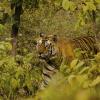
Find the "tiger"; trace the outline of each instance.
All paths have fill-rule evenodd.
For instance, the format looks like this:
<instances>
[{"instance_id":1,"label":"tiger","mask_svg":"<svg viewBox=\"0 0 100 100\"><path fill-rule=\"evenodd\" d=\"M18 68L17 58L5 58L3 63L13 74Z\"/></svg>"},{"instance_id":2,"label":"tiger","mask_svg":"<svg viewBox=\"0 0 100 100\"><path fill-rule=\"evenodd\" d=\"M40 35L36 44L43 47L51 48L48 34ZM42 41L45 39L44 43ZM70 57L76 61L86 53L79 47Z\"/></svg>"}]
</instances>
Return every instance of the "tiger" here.
<instances>
[{"instance_id":1,"label":"tiger","mask_svg":"<svg viewBox=\"0 0 100 100\"><path fill-rule=\"evenodd\" d=\"M96 45L96 41L95 36L83 36L75 38L60 37L56 35L50 35L40 34L40 35L37 41L36 49L39 55L39 56L40 59L44 59L50 66L51 67L53 66L54 71L55 69L59 70L59 66L63 63L67 64L71 62L71 61L75 59L76 55L75 57L75 49L79 48L81 50L86 52L83 52L81 58L79 59L85 59L89 57L90 57L91 53L93 54L97 54L99 51ZM44 76L50 77L51 78L49 74L45 75L43 71ZM50 71L50 69L48 68L44 68L46 69Z\"/></svg>"},{"instance_id":2,"label":"tiger","mask_svg":"<svg viewBox=\"0 0 100 100\"><path fill-rule=\"evenodd\" d=\"M84 59L89 57L90 55L90 53L95 54L97 54L99 51L98 47L96 45L96 41L95 36L85 36L69 39L71 38L61 37L57 37L57 35L47 35L47 36L43 34L41 36L40 34L40 38L37 41L37 43L36 48L40 58L43 59L48 60L46 61L50 61L50 59L55 58L57 56L58 59L59 57L59 56L63 56L61 57L60 58L66 59L66 61L71 62L74 58L75 60L75 49L79 48L82 51L87 52L82 54L82 58L84 58ZM87 54L87 55L84 54L88 53Z\"/></svg>"}]
</instances>

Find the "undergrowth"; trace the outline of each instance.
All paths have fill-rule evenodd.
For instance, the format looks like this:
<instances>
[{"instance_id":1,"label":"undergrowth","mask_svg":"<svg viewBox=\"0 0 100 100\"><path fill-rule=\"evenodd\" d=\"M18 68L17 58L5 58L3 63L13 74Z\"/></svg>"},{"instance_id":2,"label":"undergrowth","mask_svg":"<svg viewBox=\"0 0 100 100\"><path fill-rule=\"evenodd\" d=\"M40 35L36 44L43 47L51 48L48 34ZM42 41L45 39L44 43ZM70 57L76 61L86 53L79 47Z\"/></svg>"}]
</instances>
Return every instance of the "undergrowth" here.
<instances>
[{"instance_id":1,"label":"undergrowth","mask_svg":"<svg viewBox=\"0 0 100 100\"><path fill-rule=\"evenodd\" d=\"M95 57L95 58L90 60L89 58L88 63L87 65L84 61L81 61L77 59L73 60L69 66L65 65L61 66L60 70L53 78L49 84L47 88L42 91L38 92L35 98L35 100L100 100L100 53L98 53Z\"/></svg>"}]
</instances>

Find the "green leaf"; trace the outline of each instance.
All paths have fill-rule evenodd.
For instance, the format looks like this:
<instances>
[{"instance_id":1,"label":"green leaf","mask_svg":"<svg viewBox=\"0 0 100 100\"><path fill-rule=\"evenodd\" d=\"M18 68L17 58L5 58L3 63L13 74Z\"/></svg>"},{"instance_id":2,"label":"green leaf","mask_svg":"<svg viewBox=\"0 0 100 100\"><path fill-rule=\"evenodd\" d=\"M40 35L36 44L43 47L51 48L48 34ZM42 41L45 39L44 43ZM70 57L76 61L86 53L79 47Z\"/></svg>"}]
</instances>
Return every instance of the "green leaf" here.
<instances>
[{"instance_id":1,"label":"green leaf","mask_svg":"<svg viewBox=\"0 0 100 100\"><path fill-rule=\"evenodd\" d=\"M86 67L82 69L79 73L79 74L83 74L88 72L89 68L90 67Z\"/></svg>"},{"instance_id":2,"label":"green leaf","mask_svg":"<svg viewBox=\"0 0 100 100\"><path fill-rule=\"evenodd\" d=\"M85 14L86 13L88 9L88 7L87 6L83 6L83 10Z\"/></svg>"},{"instance_id":3,"label":"green leaf","mask_svg":"<svg viewBox=\"0 0 100 100\"><path fill-rule=\"evenodd\" d=\"M100 0L95 0L96 3L100 4Z\"/></svg>"},{"instance_id":4,"label":"green leaf","mask_svg":"<svg viewBox=\"0 0 100 100\"><path fill-rule=\"evenodd\" d=\"M67 0L63 0L62 5L62 6L65 10L69 10L74 11L76 7L75 3L71 1Z\"/></svg>"},{"instance_id":5,"label":"green leaf","mask_svg":"<svg viewBox=\"0 0 100 100\"><path fill-rule=\"evenodd\" d=\"M53 3L55 3L55 5L60 6L62 2L62 0L57 0Z\"/></svg>"},{"instance_id":6,"label":"green leaf","mask_svg":"<svg viewBox=\"0 0 100 100\"><path fill-rule=\"evenodd\" d=\"M13 78L11 80L11 85L13 89L17 89L15 88L19 87L19 83L18 80L17 80Z\"/></svg>"},{"instance_id":7,"label":"green leaf","mask_svg":"<svg viewBox=\"0 0 100 100\"><path fill-rule=\"evenodd\" d=\"M73 11L75 10L76 6L74 2L70 1L70 10Z\"/></svg>"},{"instance_id":8,"label":"green leaf","mask_svg":"<svg viewBox=\"0 0 100 100\"><path fill-rule=\"evenodd\" d=\"M3 34L4 30L4 25L0 24L0 35Z\"/></svg>"},{"instance_id":9,"label":"green leaf","mask_svg":"<svg viewBox=\"0 0 100 100\"><path fill-rule=\"evenodd\" d=\"M95 85L100 84L100 76L99 76L94 80L93 81L90 85L91 86L97 86Z\"/></svg>"},{"instance_id":10,"label":"green leaf","mask_svg":"<svg viewBox=\"0 0 100 100\"><path fill-rule=\"evenodd\" d=\"M95 57L96 62L97 61L100 61L100 51Z\"/></svg>"},{"instance_id":11,"label":"green leaf","mask_svg":"<svg viewBox=\"0 0 100 100\"><path fill-rule=\"evenodd\" d=\"M5 46L4 45L0 45L0 49L3 50L5 50Z\"/></svg>"},{"instance_id":12,"label":"green leaf","mask_svg":"<svg viewBox=\"0 0 100 100\"><path fill-rule=\"evenodd\" d=\"M19 67L15 70L17 71L15 75L16 79L20 78L19 77L19 76L24 75L24 71L23 68Z\"/></svg>"},{"instance_id":13,"label":"green leaf","mask_svg":"<svg viewBox=\"0 0 100 100\"><path fill-rule=\"evenodd\" d=\"M5 44L6 50L12 50L12 46L10 42L6 42Z\"/></svg>"},{"instance_id":14,"label":"green leaf","mask_svg":"<svg viewBox=\"0 0 100 100\"><path fill-rule=\"evenodd\" d=\"M25 63L28 63L32 60L33 56L33 55L34 54L30 53L26 55L23 60Z\"/></svg>"},{"instance_id":15,"label":"green leaf","mask_svg":"<svg viewBox=\"0 0 100 100\"><path fill-rule=\"evenodd\" d=\"M83 26L85 25L85 22L83 18L80 23L82 27ZM85 52L84 50L83 53Z\"/></svg>"},{"instance_id":16,"label":"green leaf","mask_svg":"<svg viewBox=\"0 0 100 100\"><path fill-rule=\"evenodd\" d=\"M83 67L84 63L83 61L80 61L75 68L75 69L79 69L79 68Z\"/></svg>"},{"instance_id":17,"label":"green leaf","mask_svg":"<svg viewBox=\"0 0 100 100\"><path fill-rule=\"evenodd\" d=\"M68 10L70 6L69 5L69 1L67 0L63 0L62 5L62 7L66 10Z\"/></svg>"},{"instance_id":18,"label":"green leaf","mask_svg":"<svg viewBox=\"0 0 100 100\"><path fill-rule=\"evenodd\" d=\"M70 65L71 68L73 68L77 65L79 60L77 59L76 59L72 61Z\"/></svg>"},{"instance_id":19,"label":"green leaf","mask_svg":"<svg viewBox=\"0 0 100 100\"><path fill-rule=\"evenodd\" d=\"M90 11L94 10L95 12L96 8L96 7L93 2L86 2L87 10L91 10Z\"/></svg>"}]
</instances>

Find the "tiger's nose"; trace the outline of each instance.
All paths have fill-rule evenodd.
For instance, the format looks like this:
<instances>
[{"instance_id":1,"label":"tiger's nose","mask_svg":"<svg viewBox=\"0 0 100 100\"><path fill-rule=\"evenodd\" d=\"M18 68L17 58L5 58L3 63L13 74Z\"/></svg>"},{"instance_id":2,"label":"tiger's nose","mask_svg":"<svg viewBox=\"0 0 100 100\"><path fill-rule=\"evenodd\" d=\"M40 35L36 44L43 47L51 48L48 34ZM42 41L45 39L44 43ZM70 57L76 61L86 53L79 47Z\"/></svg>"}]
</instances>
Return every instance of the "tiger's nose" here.
<instances>
[{"instance_id":1,"label":"tiger's nose","mask_svg":"<svg viewBox=\"0 0 100 100\"><path fill-rule=\"evenodd\" d=\"M43 58L43 53L41 51L38 56L39 58Z\"/></svg>"},{"instance_id":2,"label":"tiger's nose","mask_svg":"<svg viewBox=\"0 0 100 100\"><path fill-rule=\"evenodd\" d=\"M39 52L39 57L41 57L43 53L41 52Z\"/></svg>"},{"instance_id":3,"label":"tiger's nose","mask_svg":"<svg viewBox=\"0 0 100 100\"><path fill-rule=\"evenodd\" d=\"M38 57L41 58L41 53L40 54L39 52Z\"/></svg>"},{"instance_id":4,"label":"tiger's nose","mask_svg":"<svg viewBox=\"0 0 100 100\"><path fill-rule=\"evenodd\" d=\"M39 55L43 54L41 53L43 52L39 52Z\"/></svg>"}]
</instances>

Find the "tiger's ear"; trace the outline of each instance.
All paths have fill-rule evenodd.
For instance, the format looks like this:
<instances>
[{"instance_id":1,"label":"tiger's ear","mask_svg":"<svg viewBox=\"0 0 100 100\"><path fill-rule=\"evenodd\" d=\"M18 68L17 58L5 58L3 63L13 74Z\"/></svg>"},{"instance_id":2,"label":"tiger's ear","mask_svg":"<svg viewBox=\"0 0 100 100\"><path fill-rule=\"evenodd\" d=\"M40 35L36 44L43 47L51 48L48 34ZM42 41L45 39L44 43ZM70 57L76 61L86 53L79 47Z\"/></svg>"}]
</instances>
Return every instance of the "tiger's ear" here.
<instances>
[{"instance_id":1,"label":"tiger's ear","mask_svg":"<svg viewBox=\"0 0 100 100\"><path fill-rule=\"evenodd\" d=\"M44 37L45 34L41 32L39 35L41 36L39 37Z\"/></svg>"},{"instance_id":2,"label":"tiger's ear","mask_svg":"<svg viewBox=\"0 0 100 100\"><path fill-rule=\"evenodd\" d=\"M56 42L57 42L58 38L57 35L53 35L53 41Z\"/></svg>"}]
</instances>

